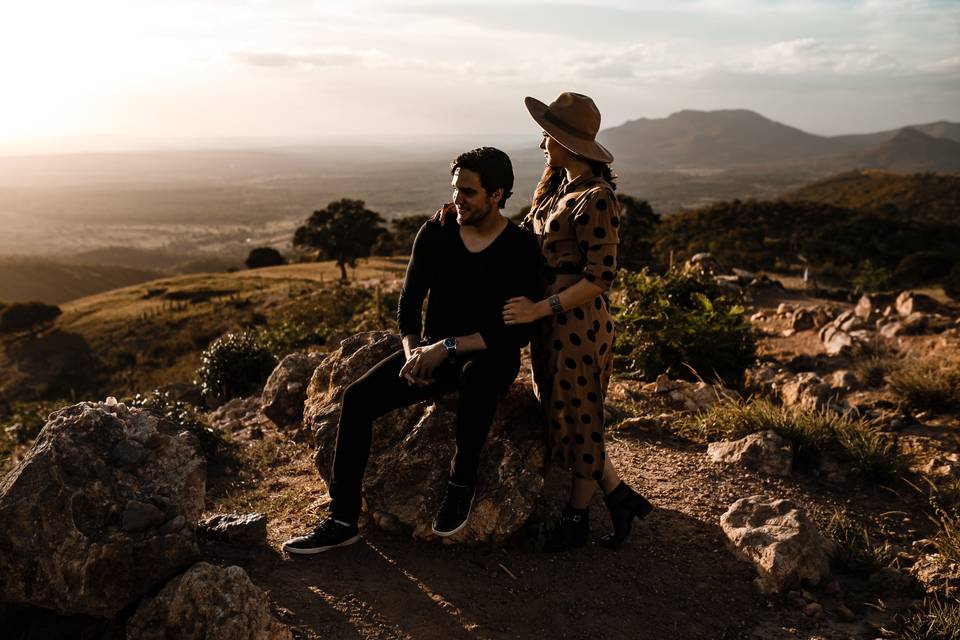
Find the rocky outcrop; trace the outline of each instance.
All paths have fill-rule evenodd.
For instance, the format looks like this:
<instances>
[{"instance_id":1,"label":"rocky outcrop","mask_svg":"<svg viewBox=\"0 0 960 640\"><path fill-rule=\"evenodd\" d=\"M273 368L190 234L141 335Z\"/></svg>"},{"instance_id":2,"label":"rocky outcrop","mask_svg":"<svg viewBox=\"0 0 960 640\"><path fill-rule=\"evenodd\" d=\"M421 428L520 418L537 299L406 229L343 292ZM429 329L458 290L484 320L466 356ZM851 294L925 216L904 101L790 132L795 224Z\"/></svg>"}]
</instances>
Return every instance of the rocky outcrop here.
<instances>
[{"instance_id":1,"label":"rocky outcrop","mask_svg":"<svg viewBox=\"0 0 960 640\"><path fill-rule=\"evenodd\" d=\"M732 464L755 470L772 475L781 476L790 475L792 466L793 454L792 444L773 431L767 431L754 433L735 441L712 442L708 445L707 456L714 462Z\"/></svg>"},{"instance_id":2,"label":"rocky outcrop","mask_svg":"<svg viewBox=\"0 0 960 640\"><path fill-rule=\"evenodd\" d=\"M200 638L207 640L292 640L292 632L271 616L267 595L253 584L244 570L236 565L224 568L200 562L172 580L155 597L144 600L127 624L126 633L127 640L194 640Z\"/></svg>"},{"instance_id":3,"label":"rocky outcrop","mask_svg":"<svg viewBox=\"0 0 960 640\"><path fill-rule=\"evenodd\" d=\"M242 432L250 439L258 439L263 437L263 429L269 426L268 418L261 413L261 400L260 395L245 397L240 397L232 399L206 415L210 427L218 431L234 434Z\"/></svg>"},{"instance_id":4,"label":"rocky outcrop","mask_svg":"<svg viewBox=\"0 0 960 640\"><path fill-rule=\"evenodd\" d=\"M418 538L432 538L431 524L443 494L455 445L456 396L447 394L434 403L427 402L394 411L374 423L371 452L364 482L365 506L374 523L388 530L411 531ZM499 541L507 538L519 529L531 514L544 483L545 455L541 413L528 379L521 377L510 388L500 404L481 458L476 496L470 520L464 529L445 541L462 542ZM339 350L329 355L316 370L309 386L304 415L304 426L316 448L315 460L321 476L327 481L331 470L342 395L345 387L382 359L400 348L399 337L385 332L371 332L353 336L343 341Z\"/></svg>"},{"instance_id":5,"label":"rocky outcrop","mask_svg":"<svg viewBox=\"0 0 960 640\"><path fill-rule=\"evenodd\" d=\"M211 516L199 524L198 532L207 537L212 539L251 545L265 545L267 534L267 517L261 513L239 514L230 513Z\"/></svg>"},{"instance_id":6,"label":"rocky outcrop","mask_svg":"<svg viewBox=\"0 0 960 640\"><path fill-rule=\"evenodd\" d=\"M737 500L720 518L720 524L734 553L753 564L759 574L755 582L763 593L775 593L801 583L817 584L830 573L830 557L836 552L836 544L822 536L813 524L791 501L757 495Z\"/></svg>"},{"instance_id":7,"label":"rocky outcrop","mask_svg":"<svg viewBox=\"0 0 960 640\"><path fill-rule=\"evenodd\" d=\"M200 557L193 530L203 506L206 476L205 463L191 444L192 436L144 410L126 407L111 398L105 403L79 403L52 414L26 458L0 482L0 601L47 608L61 613L111 617Z\"/></svg>"},{"instance_id":8,"label":"rocky outcrop","mask_svg":"<svg viewBox=\"0 0 960 640\"><path fill-rule=\"evenodd\" d=\"M296 353L286 356L273 371L265 384L262 394L262 412L281 429L292 428L297 429L301 423L304 403L307 395L307 387L316 368L323 360L326 355L318 352Z\"/></svg>"}]
</instances>

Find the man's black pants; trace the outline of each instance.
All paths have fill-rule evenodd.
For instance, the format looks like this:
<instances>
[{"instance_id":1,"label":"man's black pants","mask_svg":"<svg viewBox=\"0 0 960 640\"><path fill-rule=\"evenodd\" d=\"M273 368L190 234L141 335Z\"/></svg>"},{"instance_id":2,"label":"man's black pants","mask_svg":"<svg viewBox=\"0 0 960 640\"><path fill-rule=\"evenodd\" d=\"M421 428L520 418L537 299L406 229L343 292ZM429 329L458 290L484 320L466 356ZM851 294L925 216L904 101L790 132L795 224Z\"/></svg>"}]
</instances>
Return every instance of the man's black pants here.
<instances>
[{"instance_id":1,"label":"man's black pants","mask_svg":"<svg viewBox=\"0 0 960 640\"><path fill-rule=\"evenodd\" d=\"M453 390L458 391L458 404L456 434L456 453L452 462L450 481L462 485L475 484L480 453L491 426L500 394L513 382L519 370L519 352L515 350L501 351L487 350L459 356L454 363L445 362L434 373L434 382L424 387L410 384L398 375L406 359L401 350L377 364L345 389L339 425L330 489L332 515L339 521L355 523L360 513L362 480L370 452L373 420L389 412Z\"/></svg>"}]
</instances>

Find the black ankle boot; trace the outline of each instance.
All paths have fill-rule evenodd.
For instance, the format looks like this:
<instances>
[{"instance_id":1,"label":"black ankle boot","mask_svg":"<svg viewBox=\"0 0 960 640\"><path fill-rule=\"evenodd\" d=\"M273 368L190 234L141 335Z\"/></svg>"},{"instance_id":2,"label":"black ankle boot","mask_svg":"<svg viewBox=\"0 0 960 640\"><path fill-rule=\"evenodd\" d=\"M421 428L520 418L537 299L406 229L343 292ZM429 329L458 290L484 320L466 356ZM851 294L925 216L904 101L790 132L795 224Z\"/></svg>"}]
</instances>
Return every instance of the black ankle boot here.
<instances>
[{"instance_id":1,"label":"black ankle boot","mask_svg":"<svg viewBox=\"0 0 960 640\"><path fill-rule=\"evenodd\" d=\"M654 508L645 498L622 481L616 488L603 498L609 510L614 529L613 533L605 536L599 540L599 544L606 548L616 548L630 533L633 518L641 519L650 513Z\"/></svg>"},{"instance_id":2,"label":"black ankle boot","mask_svg":"<svg viewBox=\"0 0 960 640\"><path fill-rule=\"evenodd\" d=\"M560 519L553 530L551 536L542 549L548 552L560 552L586 545L589 534L589 509L576 509L568 506L563 509Z\"/></svg>"}]
</instances>

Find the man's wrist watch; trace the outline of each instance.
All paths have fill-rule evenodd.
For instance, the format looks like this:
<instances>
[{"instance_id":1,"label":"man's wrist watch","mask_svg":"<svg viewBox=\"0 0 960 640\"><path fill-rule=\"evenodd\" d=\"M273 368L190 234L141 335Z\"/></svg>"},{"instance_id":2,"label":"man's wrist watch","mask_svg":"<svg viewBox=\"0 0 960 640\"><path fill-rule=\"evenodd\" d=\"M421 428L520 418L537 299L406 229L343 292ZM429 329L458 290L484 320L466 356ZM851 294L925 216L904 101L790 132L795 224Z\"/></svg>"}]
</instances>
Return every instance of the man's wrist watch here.
<instances>
[{"instance_id":1,"label":"man's wrist watch","mask_svg":"<svg viewBox=\"0 0 960 640\"><path fill-rule=\"evenodd\" d=\"M455 337L451 337L443 340L442 343L445 348L446 348L449 359L453 360L455 358L457 350L457 341Z\"/></svg>"}]
</instances>

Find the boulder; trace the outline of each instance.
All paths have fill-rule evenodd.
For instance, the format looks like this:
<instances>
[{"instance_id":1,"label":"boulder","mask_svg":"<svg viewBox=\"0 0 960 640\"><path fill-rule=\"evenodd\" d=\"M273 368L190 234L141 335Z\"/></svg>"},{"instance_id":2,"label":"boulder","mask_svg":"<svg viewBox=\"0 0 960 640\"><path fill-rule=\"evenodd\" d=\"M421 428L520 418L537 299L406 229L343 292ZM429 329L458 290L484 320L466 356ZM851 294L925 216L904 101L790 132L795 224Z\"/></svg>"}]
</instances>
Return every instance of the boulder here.
<instances>
[{"instance_id":1,"label":"boulder","mask_svg":"<svg viewBox=\"0 0 960 640\"><path fill-rule=\"evenodd\" d=\"M374 422L371 452L364 480L365 506L374 523L389 530L410 531L416 538L432 538L431 524L442 499L455 446L456 394L447 394L434 403L428 402L397 410ZM531 514L543 488L546 456L541 409L531 390L530 379L521 375L502 398L481 457L473 512L465 528L444 542L503 541L518 531ZM304 414L304 428L309 430L316 448L315 461L320 475L329 482L343 389L379 361L401 347L399 337L385 332L370 332L350 337L316 369L309 385Z\"/></svg>"},{"instance_id":2,"label":"boulder","mask_svg":"<svg viewBox=\"0 0 960 640\"><path fill-rule=\"evenodd\" d=\"M896 298L895 294L889 293L875 293L862 295L855 308L854 313L865 322L872 320L881 314L883 309L888 308L893 304Z\"/></svg>"},{"instance_id":3,"label":"boulder","mask_svg":"<svg viewBox=\"0 0 960 640\"><path fill-rule=\"evenodd\" d=\"M268 419L261 413L261 396L254 396L234 398L207 414L207 420L211 428L230 433L246 430L250 432L261 431Z\"/></svg>"},{"instance_id":4,"label":"boulder","mask_svg":"<svg viewBox=\"0 0 960 640\"><path fill-rule=\"evenodd\" d=\"M853 336L845 331L839 329L833 324L827 324L820 331L819 336L827 354L833 356L847 354L854 351L855 343Z\"/></svg>"},{"instance_id":5,"label":"boulder","mask_svg":"<svg viewBox=\"0 0 960 640\"><path fill-rule=\"evenodd\" d=\"M793 457L792 444L771 430L755 433L734 441L713 442L708 445L707 455L712 461L738 465L772 475L783 476L790 475Z\"/></svg>"},{"instance_id":6,"label":"boulder","mask_svg":"<svg viewBox=\"0 0 960 640\"><path fill-rule=\"evenodd\" d=\"M265 544L267 535L267 517L261 513L241 514L230 513L214 515L201 522L198 527L198 532L209 538L224 541L241 543L251 545L260 545Z\"/></svg>"},{"instance_id":7,"label":"boulder","mask_svg":"<svg viewBox=\"0 0 960 640\"><path fill-rule=\"evenodd\" d=\"M144 600L127 623L126 640L190 640L201 638L208 640L293 640L290 630L276 620L271 613L267 594L255 586L243 569L237 566L219 567L201 561L181 575L174 578L154 597Z\"/></svg>"},{"instance_id":8,"label":"boulder","mask_svg":"<svg viewBox=\"0 0 960 640\"><path fill-rule=\"evenodd\" d=\"M800 309L793 313L790 328L796 331L803 331L813 329L815 326L815 317L813 312L807 309Z\"/></svg>"},{"instance_id":9,"label":"boulder","mask_svg":"<svg viewBox=\"0 0 960 640\"><path fill-rule=\"evenodd\" d=\"M272 420L280 429L291 428L297 429L301 424L308 385L315 369L323 360L324 354L317 352L295 353L286 356L273 371L265 384L262 394L261 412Z\"/></svg>"},{"instance_id":10,"label":"boulder","mask_svg":"<svg viewBox=\"0 0 960 640\"><path fill-rule=\"evenodd\" d=\"M939 595L952 595L960 592L960 564L948 560L938 553L922 555L910 568L910 572L928 593L932 594L939 593Z\"/></svg>"},{"instance_id":11,"label":"boulder","mask_svg":"<svg viewBox=\"0 0 960 640\"><path fill-rule=\"evenodd\" d=\"M904 333L904 324L899 321L895 321L882 324L879 329L879 333L886 338L893 338Z\"/></svg>"},{"instance_id":12,"label":"boulder","mask_svg":"<svg viewBox=\"0 0 960 640\"><path fill-rule=\"evenodd\" d=\"M829 379L832 390L847 392L859 388L860 383L855 373L846 369L840 369L832 373Z\"/></svg>"},{"instance_id":13,"label":"boulder","mask_svg":"<svg viewBox=\"0 0 960 640\"><path fill-rule=\"evenodd\" d=\"M203 508L206 476L205 462L192 445L189 433L145 410L125 407L111 398L105 403L80 403L52 413L29 453L0 483L0 601L40 607L63 613L111 617L172 577L199 557L193 528Z\"/></svg>"},{"instance_id":14,"label":"boulder","mask_svg":"<svg viewBox=\"0 0 960 640\"><path fill-rule=\"evenodd\" d=\"M756 495L735 501L719 520L733 553L754 565L759 575L755 582L763 593L777 593L801 583L817 584L829 574L831 556L836 552L837 544L821 535L812 522L789 500Z\"/></svg>"},{"instance_id":15,"label":"boulder","mask_svg":"<svg viewBox=\"0 0 960 640\"><path fill-rule=\"evenodd\" d=\"M939 311L941 307L940 303L930 296L909 291L904 291L896 298L895 307L898 315L905 318L916 312L924 312L929 313Z\"/></svg>"}]
</instances>

